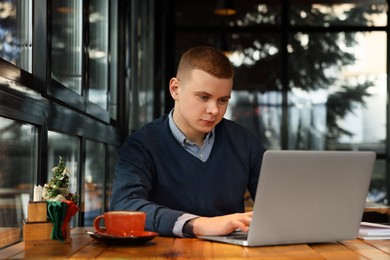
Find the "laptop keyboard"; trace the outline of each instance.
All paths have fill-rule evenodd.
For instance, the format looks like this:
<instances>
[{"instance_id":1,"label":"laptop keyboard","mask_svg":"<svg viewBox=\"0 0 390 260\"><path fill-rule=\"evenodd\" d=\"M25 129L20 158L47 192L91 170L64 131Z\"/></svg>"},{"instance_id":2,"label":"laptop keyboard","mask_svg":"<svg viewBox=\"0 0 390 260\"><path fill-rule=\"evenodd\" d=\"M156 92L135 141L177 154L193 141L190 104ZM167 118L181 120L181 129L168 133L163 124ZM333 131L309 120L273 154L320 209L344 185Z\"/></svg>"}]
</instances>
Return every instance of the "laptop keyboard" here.
<instances>
[{"instance_id":1,"label":"laptop keyboard","mask_svg":"<svg viewBox=\"0 0 390 260\"><path fill-rule=\"evenodd\" d=\"M235 231L233 232L229 235L227 237L232 239L241 240L247 240L248 236L248 233L247 233L240 231Z\"/></svg>"},{"instance_id":2,"label":"laptop keyboard","mask_svg":"<svg viewBox=\"0 0 390 260\"><path fill-rule=\"evenodd\" d=\"M248 236L246 235L233 235L231 236L230 237L230 238L238 240L247 240Z\"/></svg>"}]
</instances>

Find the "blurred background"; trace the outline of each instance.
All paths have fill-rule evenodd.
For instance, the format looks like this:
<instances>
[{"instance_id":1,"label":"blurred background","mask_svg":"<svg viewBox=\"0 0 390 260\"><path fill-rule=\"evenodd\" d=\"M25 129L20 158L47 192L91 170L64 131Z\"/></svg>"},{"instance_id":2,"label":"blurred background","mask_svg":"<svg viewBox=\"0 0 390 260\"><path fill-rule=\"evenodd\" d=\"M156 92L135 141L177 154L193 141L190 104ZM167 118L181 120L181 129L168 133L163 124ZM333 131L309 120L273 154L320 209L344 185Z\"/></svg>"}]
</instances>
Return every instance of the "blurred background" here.
<instances>
[{"instance_id":1,"label":"blurred background","mask_svg":"<svg viewBox=\"0 0 390 260\"><path fill-rule=\"evenodd\" d=\"M168 113L173 105L168 90L169 79L175 75L178 61L183 52L196 45L207 45L221 49L231 61L235 70L234 89L226 117L245 126L259 137L268 149L376 151L377 159L367 200L367 208L383 208L389 205L390 173L388 82L389 40L388 1L382 0L240 0L183 0L0 0L0 248L20 240L23 220L26 216L26 205L31 198L34 185L43 185L52 177L51 168L57 165L60 155L72 172L71 191L81 194L80 211L73 220L72 226L91 226L94 218L108 209L117 150L126 136L160 115ZM385 213L381 221L389 221Z\"/></svg>"}]
</instances>

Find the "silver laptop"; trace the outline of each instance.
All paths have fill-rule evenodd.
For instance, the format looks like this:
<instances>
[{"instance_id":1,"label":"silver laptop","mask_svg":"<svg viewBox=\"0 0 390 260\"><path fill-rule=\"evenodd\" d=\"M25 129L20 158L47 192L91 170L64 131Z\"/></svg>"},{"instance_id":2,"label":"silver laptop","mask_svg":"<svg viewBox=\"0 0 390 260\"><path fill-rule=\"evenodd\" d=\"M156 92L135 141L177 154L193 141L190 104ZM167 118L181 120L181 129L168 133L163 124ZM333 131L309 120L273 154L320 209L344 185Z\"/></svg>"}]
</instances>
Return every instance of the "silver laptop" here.
<instances>
[{"instance_id":1,"label":"silver laptop","mask_svg":"<svg viewBox=\"0 0 390 260\"><path fill-rule=\"evenodd\" d=\"M307 243L333 242L342 240L355 239L357 236L364 209L376 156L375 152L333 151L279 151L269 150L264 155L253 211L252 219L248 233L242 234L238 232L225 236L202 236L198 238L247 246L256 246Z\"/></svg>"}]
</instances>

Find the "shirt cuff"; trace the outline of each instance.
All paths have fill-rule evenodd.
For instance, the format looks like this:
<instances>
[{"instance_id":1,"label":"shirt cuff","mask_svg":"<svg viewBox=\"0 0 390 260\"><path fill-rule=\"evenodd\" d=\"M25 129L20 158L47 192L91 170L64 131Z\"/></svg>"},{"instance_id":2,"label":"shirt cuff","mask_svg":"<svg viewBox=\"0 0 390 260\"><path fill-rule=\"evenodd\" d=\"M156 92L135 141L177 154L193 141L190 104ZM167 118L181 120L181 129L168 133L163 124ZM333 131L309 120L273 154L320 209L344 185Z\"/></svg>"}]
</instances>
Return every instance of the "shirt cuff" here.
<instances>
[{"instance_id":1,"label":"shirt cuff","mask_svg":"<svg viewBox=\"0 0 390 260\"><path fill-rule=\"evenodd\" d=\"M189 220L195 218L200 217L198 216L193 214L185 213L179 217L175 223L173 230L173 234L179 237L184 237L183 232L182 232L184 224Z\"/></svg>"}]
</instances>

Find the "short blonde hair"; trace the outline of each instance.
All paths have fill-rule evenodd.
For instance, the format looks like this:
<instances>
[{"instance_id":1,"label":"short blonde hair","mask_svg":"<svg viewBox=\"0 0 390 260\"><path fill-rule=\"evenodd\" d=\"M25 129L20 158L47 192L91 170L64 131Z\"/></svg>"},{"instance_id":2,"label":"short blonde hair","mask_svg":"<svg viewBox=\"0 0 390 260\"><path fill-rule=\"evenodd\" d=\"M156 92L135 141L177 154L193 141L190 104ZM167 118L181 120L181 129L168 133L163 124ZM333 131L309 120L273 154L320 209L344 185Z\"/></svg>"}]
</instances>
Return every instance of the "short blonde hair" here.
<instances>
[{"instance_id":1,"label":"short blonde hair","mask_svg":"<svg viewBox=\"0 0 390 260\"><path fill-rule=\"evenodd\" d=\"M214 48L206 46L198 46L190 49L185 52L182 56L179 63L177 73L177 77L183 79L191 71L195 69L201 70L210 74L215 77L219 78L228 79L233 78L234 74L233 66L228 58L220 51Z\"/></svg>"}]
</instances>

